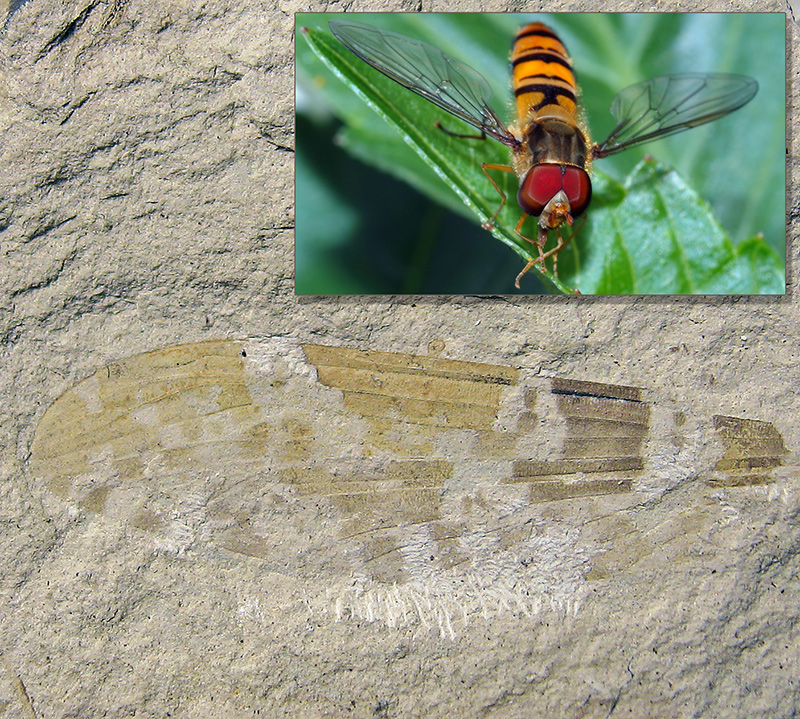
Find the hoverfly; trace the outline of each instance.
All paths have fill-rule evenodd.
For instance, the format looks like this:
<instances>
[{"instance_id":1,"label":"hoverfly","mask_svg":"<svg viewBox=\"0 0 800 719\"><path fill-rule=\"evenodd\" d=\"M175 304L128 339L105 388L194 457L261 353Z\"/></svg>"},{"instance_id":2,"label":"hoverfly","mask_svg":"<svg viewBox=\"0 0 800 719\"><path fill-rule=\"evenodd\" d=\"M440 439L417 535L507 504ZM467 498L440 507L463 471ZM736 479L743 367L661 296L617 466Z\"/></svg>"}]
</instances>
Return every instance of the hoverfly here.
<instances>
[{"instance_id":1,"label":"hoverfly","mask_svg":"<svg viewBox=\"0 0 800 719\"><path fill-rule=\"evenodd\" d=\"M521 182L517 196L522 213L514 233L537 248L539 256L531 258L514 283L519 289L522 276L538 263L546 273L545 259L553 256L553 270L557 277L557 257L575 234L564 240L560 226L569 225L588 208L592 191L590 171L594 160L719 119L748 103L758 91L758 83L750 77L729 74L693 73L658 77L630 86L616 95L609 110L618 124L605 141L592 144L580 116L577 100L578 92L571 60L557 34L541 22L530 23L519 30L512 46L511 67L517 114L516 124L507 127L491 107L492 90L481 73L428 44L399 34L350 20L333 19L329 24L333 35L355 55L385 75L480 131L480 135L459 135L436 125L451 136L480 139L493 138L510 148L510 165L480 163L483 172L501 196L500 205L483 227L490 230L508 198L488 170L515 173ZM533 240L521 232L524 221L530 216L538 217L538 234ZM557 246L545 252L549 230L556 231Z\"/></svg>"}]
</instances>

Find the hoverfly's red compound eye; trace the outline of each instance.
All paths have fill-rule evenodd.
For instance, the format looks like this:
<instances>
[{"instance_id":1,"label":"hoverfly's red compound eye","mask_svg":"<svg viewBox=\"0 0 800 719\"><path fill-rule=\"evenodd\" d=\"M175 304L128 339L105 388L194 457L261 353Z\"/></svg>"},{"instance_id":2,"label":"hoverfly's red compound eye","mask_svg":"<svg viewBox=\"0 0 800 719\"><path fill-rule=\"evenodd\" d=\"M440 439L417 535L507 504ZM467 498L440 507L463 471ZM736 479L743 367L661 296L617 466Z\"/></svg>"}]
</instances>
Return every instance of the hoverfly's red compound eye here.
<instances>
[{"instance_id":1,"label":"hoverfly's red compound eye","mask_svg":"<svg viewBox=\"0 0 800 719\"><path fill-rule=\"evenodd\" d=\"M569 201L573 218L579 216L587 207L591 198L591 181L585 170L576 166L553 164L541 164L533 167L528 173L520 187L518 194L518 201L523 211L529 215L537 216L541 214L548 202L562 189L565 193Z\"/></svg>"}]
</instances>

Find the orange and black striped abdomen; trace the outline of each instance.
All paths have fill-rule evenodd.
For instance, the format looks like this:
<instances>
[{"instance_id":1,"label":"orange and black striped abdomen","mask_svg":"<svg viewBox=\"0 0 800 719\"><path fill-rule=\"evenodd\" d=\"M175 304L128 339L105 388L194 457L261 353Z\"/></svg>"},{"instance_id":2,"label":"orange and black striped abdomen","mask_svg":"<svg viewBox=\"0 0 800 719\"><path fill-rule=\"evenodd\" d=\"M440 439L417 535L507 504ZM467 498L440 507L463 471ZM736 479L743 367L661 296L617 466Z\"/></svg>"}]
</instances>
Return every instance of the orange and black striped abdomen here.
<instances>
[{"instance_id":1,"label":"orange and black striped abdomen","mask_svg":"<svg viewBox=\"0 0 800 719\"><path fill-rule=\"evenodd\" d=\"M542 23L533 23L521 28L514 41L511 60L513 77L513 85L516 98L519 118L522 122L548 105L557 105L571 115L575 116L577 90L571 61L564 46L555 33Z\"/></svg>"}]
</instances>

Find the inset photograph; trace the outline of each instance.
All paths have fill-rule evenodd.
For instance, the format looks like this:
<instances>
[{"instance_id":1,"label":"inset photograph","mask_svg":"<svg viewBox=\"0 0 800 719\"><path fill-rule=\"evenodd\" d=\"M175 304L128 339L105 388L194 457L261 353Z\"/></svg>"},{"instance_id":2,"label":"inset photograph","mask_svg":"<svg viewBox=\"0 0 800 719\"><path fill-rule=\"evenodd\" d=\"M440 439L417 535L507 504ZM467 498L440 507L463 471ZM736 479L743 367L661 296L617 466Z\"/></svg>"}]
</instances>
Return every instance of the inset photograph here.
<instances>
[{"instance_id":1,"label":"inset photograph","mask_svg":"<svg viewBox=\"0 0 800 719\"><path fill-rule=\"evenodd\" d=\"M311 13L296 15L296 293L306 295L410 294L727 295L783 294L785 290L785 15L777 13L631 14Z\"/></svg>"}]
</instances>

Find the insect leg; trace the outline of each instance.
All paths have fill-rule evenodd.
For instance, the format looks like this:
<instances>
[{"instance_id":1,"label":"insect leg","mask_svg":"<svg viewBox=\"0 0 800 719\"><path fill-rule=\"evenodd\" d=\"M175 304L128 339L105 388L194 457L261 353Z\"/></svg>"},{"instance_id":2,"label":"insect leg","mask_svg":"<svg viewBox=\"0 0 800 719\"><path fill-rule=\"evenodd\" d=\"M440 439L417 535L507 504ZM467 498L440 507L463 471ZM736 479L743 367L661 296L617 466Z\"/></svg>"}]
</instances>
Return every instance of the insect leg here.
<instances>
[{"instance_id":1,"label":"insect leg","mask_svg":"<svg viewBox=\"0 0 800 719\"><path fill-rule=\"evenodd\" d=\"M557 262L558 256L569 244L584 224L586 220L586 215L581 220L580 224L572 231L569 237L565 241L560 232L560 229L556 229L558 243L556 247L543 254L538 258L530 261L524 269L518 276L516 282L516 286L519 287L520 278L529 270L531 266L537 262L541 262L543 271L547 271L543 262L552 255L553 259L553 274L558 279L557 266ZM546 243L546 230L540 229L540 235L544 233L544 238ZM523 239L530 239L525 237L518 232Z\"/></svg>"},{"instance_id":2,"label":"insect leg","mask_svg":"<svg viewBox=\"0 0 800 719\"><path fill-rule=\"evenodd\" d=\"M553 271L554 277L558 278L557 267L557 261L559 253L565 248L572 238L572 233L565 243L559 228L556 231L558 242L557 246L549 251L543 256L542 261L546 258L552 255L553 257Z\"/></svg>"},{"instance_id":3,"label":"insect leg","mask_svg":"<svg viewBox=\"0 0 800 719\"><path fill-rule=\"evenodd\" d=\"M573 230L568 238L564 241L559 231L557 229L558 245L554 248L546 253L545 253L544 257L553 256L553 272L555 277L558 278L557 269L557 262L558 254L570 243L586 221L586 215L581 220L580 224Z\"/></svg>"},{"instance_id":4,"label":"insect leg","mask_svg":"<svg viewBox=\"0 0 800 719\"><path fill-rule=\"evenodd\" d=\"M515 285L519 289L521 278L536 264L540 262L543 274L547 272L545 264L545 260L551 256L554 256L553 273L557 279L557 257L559 252L568 245L574 235L574 233L564 242L559 231L557 229L558 245L554 248L545 253L542 250L542 243L533 241L523 235L518 230L517 234L523 238L534 244L539 248L540 256L536 258L532 258L516 278ZM544 240L546 243L546 230L540 230L540 234L544 234ZM527 216L524 216L518 225L519 227Z\"/></svg>"},{"instance_id":5,"label":"insect leg","mask_svg":"<svg viewBox=\"0 0 800 719\"><path fill-rule=\"evenodd\" d=\"M434 123L435 127L436 127L446 134L450 136L463 139L467 139L486 140L488 135L482 130L480 135L462 134L456 133L446 129L438 120Z\"/></svg>"},{"instance_id":6,"label":"insect leg","mask_svg":"<svg viewBox=\"0 0 800 719\"><path fill-rule=\"evenodd\" d=\"M536 259L531 259L521 272L520 272L515 281L515 285L519 290L521 278L528 272L533 265L540 261L537 257Z\"/></svg>"},{"instance_id":7,"label":"insect leg","mask_svg":"<svg viewBox=\"0 0 800 719\"><path fill-rule=\"evenodd\" d=\"M494 222L500 212L506 201L507 197L505 193L488 173L486 169L497 170L512 173L515 171L510 166L497 164L480 163L482 170L493 186L501 196L501 202L499 206L488 222L482 223L483 229L491 230ZM523 218L528 215L523 215Z\"/></svg>"},{"instance_id":8,"label":"insect leg","mask_svg":"<svg viewBox=\"0 0 800 719\"><path fill-rule=\"evenodd\" d=\"M546 269L544 261L553 252L544 253L543 248L547 241L547 230L540 228L537 240L533 240L521 233L521 228L524 222L530 215L523 213L515 229L516 234L537 247L539 251L539 257L531 259L522 271L520 272L515 281L515 286L520 289L520 281L523 275L527 273L534 264L541 263L542 272L546 274Z\"/></svg>"}]
</instances>

